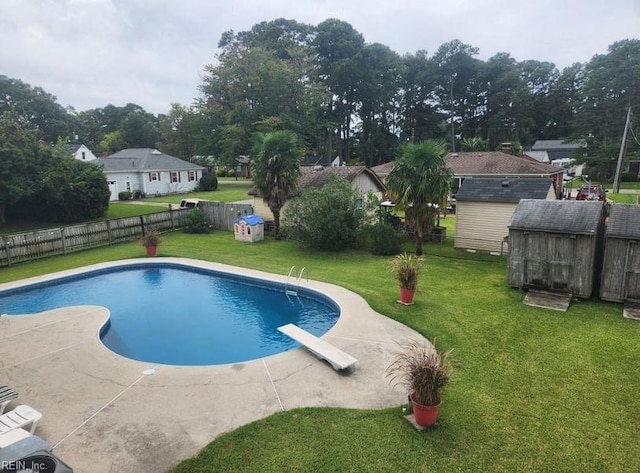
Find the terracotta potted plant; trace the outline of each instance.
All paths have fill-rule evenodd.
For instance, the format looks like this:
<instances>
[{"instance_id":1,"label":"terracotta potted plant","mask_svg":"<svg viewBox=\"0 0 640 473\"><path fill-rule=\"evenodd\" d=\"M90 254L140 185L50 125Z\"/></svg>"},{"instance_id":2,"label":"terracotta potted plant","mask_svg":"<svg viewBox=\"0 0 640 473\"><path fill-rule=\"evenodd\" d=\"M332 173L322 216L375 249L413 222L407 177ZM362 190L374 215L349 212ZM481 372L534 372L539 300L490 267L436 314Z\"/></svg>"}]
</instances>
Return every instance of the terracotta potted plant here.
<instances>
[{"instance_id":1,"label":"terracotta potted plant","mask_svg":"<svg viewBox=\"0 0 640 473\"><path fill-rule=\"evenodd\" d=\"M157 247L161 241L160 234L157 230L151 230L144 233L141 238L140 243L145 247L147 252L147 256L156 256Z\"/></svg>"},{"instance_id":2,"label":"terracotta potted plant","mask_svg":"<svg viewBox=\"0 0 640 473\"><path fill-rule=\"evenodd\" d=\"M440 353L432 345L412 340L399 351L394 354L393 360L386 372L394 386L401 385L408 389L416 424L420 426L428 426L435 425L444 390L450 380L452 369L452 364L450 360L451 350Z\"/></svg>"},{"instance_id":3,"label":"terracotta potted plant","mask_svg":"<svg viewBox=\"0 0 640 473\"><path fill-rule=\"evenodd\" d=\"M395 275L400 284L400 302L404 304L411 304L417 287L419 272L424 261L423 257L416 256L405 252L394 257L391 261L391 270Z\"/></svg>"}]
</instances>

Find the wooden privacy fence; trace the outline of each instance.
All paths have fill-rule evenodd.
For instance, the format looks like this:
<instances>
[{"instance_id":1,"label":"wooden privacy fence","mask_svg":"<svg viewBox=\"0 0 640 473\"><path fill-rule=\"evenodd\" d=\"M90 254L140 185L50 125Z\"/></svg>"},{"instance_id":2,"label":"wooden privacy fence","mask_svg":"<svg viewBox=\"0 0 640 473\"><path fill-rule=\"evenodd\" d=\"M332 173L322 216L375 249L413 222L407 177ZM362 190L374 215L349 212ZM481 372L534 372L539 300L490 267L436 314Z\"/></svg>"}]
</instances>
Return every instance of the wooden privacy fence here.
<instances>
[{"instance_id":1,"label":"wooden privacy fence","mask_svg":"<svg viewBox=\"0 0 640 473\"><path fill-rule=\"evenodd\" d=\"M239 217L253 214L254 210L252 205L248 204L234 203L213 202L201 201L198 205L203 212L210 225L217 230L230 231L234 231L234 220Z\"/></svg>"},{"instance_id":2,"label":"wooden privacy fence","mask_svg":"<svg viewBox=\"0 0 640 473\"><path fill-rule=\"evenodd\" d=\"M143 233L150 230L156 230L160 231L178 228L181 214L187 210L181 209L172 209L168 211L139 216L129 217L41 230L0 236L0 266L7 266L24 261L69 253L82 250L140 238Z\"/></svg>"}]
</instances>

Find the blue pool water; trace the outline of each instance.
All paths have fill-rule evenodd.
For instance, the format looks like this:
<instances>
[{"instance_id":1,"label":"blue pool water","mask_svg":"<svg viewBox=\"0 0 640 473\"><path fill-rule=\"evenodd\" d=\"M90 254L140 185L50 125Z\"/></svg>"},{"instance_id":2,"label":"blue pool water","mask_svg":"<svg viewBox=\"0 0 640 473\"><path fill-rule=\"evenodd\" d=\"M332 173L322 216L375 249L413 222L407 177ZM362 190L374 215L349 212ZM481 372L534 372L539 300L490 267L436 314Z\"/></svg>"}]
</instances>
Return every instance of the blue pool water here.
<instances>
[{"instance_id":1,"label":"blue pool water","mask_svg":"<svg viewBox=\"0 0 640 473\"><path fill-rule=\"evenodd\" d=\"M120 267L2 292L0 296L0 314L30 314L61 307L87 304L107 307L111 313L110 322L102 329L101 338L104 344L116 353L135 360L176 365L209 365L242 362L286 351L300 345L278 331L277 327L291 322L318 336L325 334L336 322L340 312L338 306L327 297L301 288L298 297L285 295L282 284L171 264L147 264Z\"/></svg>"}]
</instances>

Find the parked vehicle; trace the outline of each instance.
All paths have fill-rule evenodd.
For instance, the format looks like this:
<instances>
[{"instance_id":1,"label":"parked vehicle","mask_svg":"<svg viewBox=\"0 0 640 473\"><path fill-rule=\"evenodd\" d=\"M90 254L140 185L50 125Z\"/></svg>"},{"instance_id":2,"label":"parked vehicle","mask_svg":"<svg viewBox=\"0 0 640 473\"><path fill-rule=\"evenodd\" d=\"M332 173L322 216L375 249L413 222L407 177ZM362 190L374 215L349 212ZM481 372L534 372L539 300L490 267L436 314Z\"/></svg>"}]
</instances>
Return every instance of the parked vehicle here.
<instances>
[{"instance_id":1,"label":"parked vehicle","mask_svg":"<svg viewBox=\"0 0 640 473\"><path fill-rule=\"evenodd\" d=\"M579 188L576 196L576 200L587 200L596 201L594 200L605 201L606 199L606 190L602 186L596 185L584 185Z\"/></svg>"},{"instance_id":2,"label":"parked vehicle","mask_svg":"<svg viewBox=\"0 0 640 473\"><path fill-rule=\"evenodd\" d=\"M206 202L206 200L202 199L182 199L180 203L180 208L183 209L187 208L189 209L194 208L198 206L199 202Z\"/></svg>"}]
</instances>

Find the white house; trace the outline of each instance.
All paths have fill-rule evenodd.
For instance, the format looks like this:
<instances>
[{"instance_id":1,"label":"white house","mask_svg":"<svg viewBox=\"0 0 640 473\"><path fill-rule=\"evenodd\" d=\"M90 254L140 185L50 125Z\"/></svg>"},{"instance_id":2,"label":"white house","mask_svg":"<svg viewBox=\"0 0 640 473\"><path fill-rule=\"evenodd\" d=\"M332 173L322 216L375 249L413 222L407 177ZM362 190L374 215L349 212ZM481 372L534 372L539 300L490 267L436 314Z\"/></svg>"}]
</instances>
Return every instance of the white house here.
<instances>
[{"instance_id":1,"label":"white house","mask_svg":"<svg viewBox=\"0 0 640 473\"><path fill-rule=\"evenodd\" d=\"M101 166L108 182L111 193L110 200L118 200L118 193L125 191L134 192L138 191L147 195L161 195L194 191L202 175L204 167L180 159L149 148L133 148L123 150L107 157L99 158L95 163Z\"/></svg>"},{"instance_id":2,"label":"white house","mask_svg":"<svg viewBox=\"0 0 640 473\"><path fill-rule=\"evenodd\" d=\"M64 145L64 151L67 152L76 159L80 161L84 161L88 162L93 161L97 158L92 151L83 144L70 143ZM53 145L53 149L56 150L61 145Z\"/></svg>"}]
</instances>

